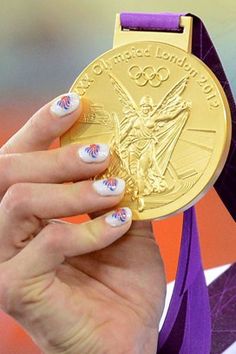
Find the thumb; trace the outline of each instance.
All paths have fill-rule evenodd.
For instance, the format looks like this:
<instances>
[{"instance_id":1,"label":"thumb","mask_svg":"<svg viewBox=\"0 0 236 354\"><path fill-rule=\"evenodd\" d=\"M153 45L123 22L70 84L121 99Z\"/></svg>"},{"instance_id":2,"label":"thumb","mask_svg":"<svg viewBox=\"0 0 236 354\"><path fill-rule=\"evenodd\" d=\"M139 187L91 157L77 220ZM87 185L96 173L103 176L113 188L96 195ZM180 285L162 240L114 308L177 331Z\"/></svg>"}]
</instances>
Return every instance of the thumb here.
<instances>
[{"instance_id":1,"label":"thumb","mask_svg":"<svg viewBox=\"0 0 236 354\"><path fill-rule=\"evenodd\" d=\"M152 222L151 220L147 220L145 221L133 221L133 222L129 230L129 235L133 235L147 238L151 238L154 239L154 235L152 226Z\"/></svg>"}]
</instances>

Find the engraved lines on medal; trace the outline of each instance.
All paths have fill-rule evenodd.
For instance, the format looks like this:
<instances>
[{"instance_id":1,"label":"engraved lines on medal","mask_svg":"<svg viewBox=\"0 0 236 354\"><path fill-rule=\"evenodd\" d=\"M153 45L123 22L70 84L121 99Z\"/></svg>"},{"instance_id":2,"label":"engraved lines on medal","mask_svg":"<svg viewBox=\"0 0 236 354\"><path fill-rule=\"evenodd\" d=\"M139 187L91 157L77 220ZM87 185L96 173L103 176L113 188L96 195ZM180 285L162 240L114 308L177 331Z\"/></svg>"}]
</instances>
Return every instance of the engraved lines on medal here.
<instances>
[{"instance_id":1,"label":"engraved lines on medal","mask_svg":"<svg viewBox=\"0 0 236 354\"><path fill-rule=\"evenodd\" d=\"M137 65L134 65L129 68L128 73L128 74L132 80L134 80L137 85L141 87L147 85L145 84L149 84L153 87L158 87L160 86L162 82L167 81L169 77L169 70L165 67L160 67L156 68L152 66L147 66L143 67L143 68Z\"/></svg>"},{"instance_id":2,"label":"engraved lines on medal","mask_svg":"<svg viewBox=\"0 0 236 354\"><path fill-rule=\"evenodd\" d=\"M189 152L184 156L186 157L180 155L179 159L182 159L182 166L184 161L185 166L188 166L188 169L182 167L177 169L177 172L180 178L185 179L197 175L200 177L204 171L211 158L214 148L216 130L211 129L191 128L187 128L183 133L179 140L181 144L184 144L184 148ZM175 163L178 164L178 160L176 158Z\"/></svg>"},{"instance_id":3,"label":"engraved lines on medal","mask_svg":"<svg viewBox=\"0 0 236 354\"><path fill-rule=\"evenodd\" d=\"M88 110L85 111L80 117L77 124L75 126L71 131L70 136L70 142L77 142L79 135L81 141L83 140L82 136L88 129L88 125L101 126L103 130L102 133L103 136L107 135L107 143L109 142L110 138L113 133L114 127L114 122L116 118L116 113L110 113L105 110L103 105L94 104L90 104ZM94 129L89 129L89 134L86 134L85 141L89 143L93 140L97 141L97 137L101 141L101 128L96 128Z\"/></svg>"},{"instance_id":4,"label":"engraved lines on medal","mask_svg":"<svg viewBox=\"0 0 236 354\"><path fill-rule=\"evenodd\" d=\"M191 105L191 103L182 99L181 95L187 85L188 77L183 77L177 84L176 83L159 104L154 104L153 99L149 96L142 97L139 104L137 105L125 87L114 75L110 73L109 77L115 92L123 107L123 117L115 122L115 128L114 141L112 152L113 158L108 169L108 175L118 175L126 180L127 190L130 195L132 200L137 202L139 212L143 211L145 203L144 198L154 193L168 193L171 189L172 191L174 180L169 187L166 175L167 169L170 169L169 163L173 152L180 135L188 119Z\"/></svg>"},{"instance_id":5,"label":"engraved lines on medal","mask_svg":"<svg viewBox=\"0 0 236 354\"><path fill-rule=\"evenodd\" d=\"M102 105L92 104L89 107L89 112L84 113L80 120L80 122L90 124L97 124L107 126L109 126L111 130L113 127L113 119L111 118L111 114L104 110L104 108Z\"/></svg>"},{"instance_id":6,"label":"engraved lines on medal","mask_svg":"<svg viewBox=\"0 0 236 354\"><path fill-rule=\"evenodd\" d=\"M163 199L162 197L158 198L157 205L160 206L164 203L166 204L179 198L195 185L205 170L210 160L212 155L216 130L210 129L193 128L189 127L183 130L173 155L168 167L167 172L171 173L173 180L179 181L174 189Z\"/></svg>"}]
</instances>

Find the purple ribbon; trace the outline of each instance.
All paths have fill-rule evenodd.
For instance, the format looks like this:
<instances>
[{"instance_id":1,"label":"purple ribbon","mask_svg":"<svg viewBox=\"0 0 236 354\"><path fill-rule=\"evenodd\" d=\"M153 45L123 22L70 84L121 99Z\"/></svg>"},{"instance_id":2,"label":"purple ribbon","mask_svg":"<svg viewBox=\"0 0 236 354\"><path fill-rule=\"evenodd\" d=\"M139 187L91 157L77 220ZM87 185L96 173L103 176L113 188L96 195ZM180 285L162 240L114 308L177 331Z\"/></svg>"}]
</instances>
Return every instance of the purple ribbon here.
<instances>
[{"instance_id":1,"label":"purple ribbon","mask_svg":"<svg viewBox=\"0 0 236 354\"><path fill-rule=\"evenodd\" d=\"M180 18L180 14L166 13L159 14L147 13L121 13L120 17L121 23L122 28L125 29L147 31L164 31L181 32L182 30L179 24Z\"/></svg>"},{"instance_id":2,"label":"purple ribbon","mask_svg":"<svg viewBox=\"0 0 236 354\"><path fill-rule=\"evenodd\" d=\"M158 353L164 354L168 353L173 354L209 354L211 341L211 323L210 308L207 288L202 265L201 260L196 217L194 207L184 212L184 219L181 244L178 268L177 272L175 285L169 308L162 329L159 334Z\"/></svg>"},{"instance_id":3,"label":"purple ribbon","mask_svg":"<svg viewBox=\"0 0 236 354\"><path fill-rule=\"evenodd\" d=\"M184 212L184 220L180 253L175 285L171 301L165 321L159 335L158 349L158 353L168 354L206 354L210 353L211 341L211 320L208 291L205 280L201 259L196 218L194 209L193 207ZM205 27L200 19L194 15L188 14L193 17L193 35L192 52L202 60L206 65L210 67L220 82L224 89L229 102L232 116L232 138L230 150L225 166L220 176L215 184L215 188L230 214L236 221L236 199L234 189L236 181L236 108L232 93L219 58ZM122 29L181 32L180 23L180 16L183 14L167 13L158 14L126 13L120 14L121 22Z\"/></svg>"},{"instance_id":4,"label":"purple ribbon","mask_svg":"<svg viewBox=\"0 0 236 354\"><path fill-rule=\"evenodd\" d=\"M222 353L235 342L236 336L236 285L236 263L235 263L218 277L215 281L210 284L208 288L210 304L211 308L212 326L212 343L211 354L218 354Z\"/></svg>"}]
</instances>

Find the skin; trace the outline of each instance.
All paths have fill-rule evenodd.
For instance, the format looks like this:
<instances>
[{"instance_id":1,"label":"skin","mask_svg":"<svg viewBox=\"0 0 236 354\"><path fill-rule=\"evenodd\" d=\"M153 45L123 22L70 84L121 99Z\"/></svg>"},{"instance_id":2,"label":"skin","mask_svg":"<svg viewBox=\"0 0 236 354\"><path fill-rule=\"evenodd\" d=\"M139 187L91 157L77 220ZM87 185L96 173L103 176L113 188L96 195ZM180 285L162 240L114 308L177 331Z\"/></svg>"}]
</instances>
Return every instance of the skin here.
<instances>
[{"instance_id":1,"label":"skin","mask_svg":"<svg viewBox=\"0 0 236 354\"><path fill-rule=\"evenodd\" d=\"M78 144L47 151L52 141L69 129L78 118L82 107L64 117L58 117L50 112L50 102L35 114L0 150L0 305L3 310L15 318L26 330L44 353L57 354L155 354L156 350L159 322L164 307L165 283L163 266L158 247L154 239L150 222L128 222L119 227L113 228L105 222L104 211L115 207L124 195L101 197L93 188L90 178L105 170L109 164L109 156L105 162L88 164L82 161L77 154ZM94 213L101 216L82 224L71 224L60 220L60 218L84 213Z\"/></svg>"}]
</instances>

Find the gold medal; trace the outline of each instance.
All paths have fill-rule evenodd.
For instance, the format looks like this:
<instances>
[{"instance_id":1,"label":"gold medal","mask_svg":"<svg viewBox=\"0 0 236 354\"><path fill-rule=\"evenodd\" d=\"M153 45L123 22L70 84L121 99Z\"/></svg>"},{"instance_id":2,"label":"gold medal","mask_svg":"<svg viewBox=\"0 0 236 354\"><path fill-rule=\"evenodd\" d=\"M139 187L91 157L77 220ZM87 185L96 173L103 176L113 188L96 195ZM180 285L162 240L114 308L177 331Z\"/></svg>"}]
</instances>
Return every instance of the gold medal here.
<instances>
[{"instance_id":1,"label":"gold medal","mask_svg":"<svg viewBox=\"0 0 236 354\"><path fill-rule=\"evenodd\" d=\"M224 165L229 148L231 136L231 123L229 106L224 92L218 80L208 67L192 54L170 44L147 40L129 43L115 48L102 55L90 64L77 78L71 89L83 98L83 111L78 121L61 139L61 145L76 143L88 144L99 143L108 143L111 148L111 162L104 174L95 178L109 178L115 176L122 178L126 181L126 192L120 206L129 206L132 210L134 220L162 218L186 209L197 201L214 184Z\"/></svg>"}]
</instances>

